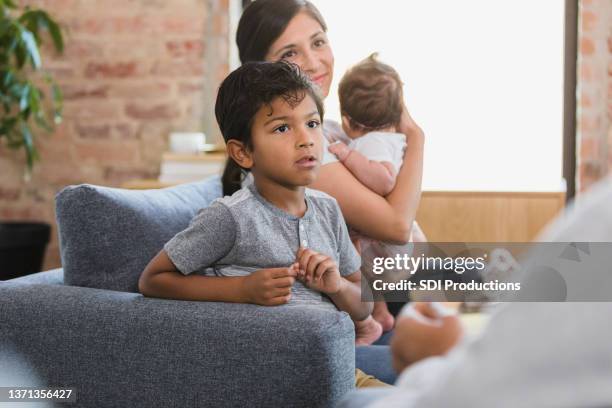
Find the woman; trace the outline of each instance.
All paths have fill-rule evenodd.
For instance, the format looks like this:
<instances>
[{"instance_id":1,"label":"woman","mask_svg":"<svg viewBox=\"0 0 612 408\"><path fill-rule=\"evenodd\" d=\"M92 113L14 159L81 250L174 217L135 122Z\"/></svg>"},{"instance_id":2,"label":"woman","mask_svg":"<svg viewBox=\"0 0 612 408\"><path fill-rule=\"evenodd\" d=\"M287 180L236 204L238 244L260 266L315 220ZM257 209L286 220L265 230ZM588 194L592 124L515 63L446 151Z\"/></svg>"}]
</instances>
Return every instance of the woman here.
<instances>
[{"instance_id":1,"label":"woman","mask_svg":"<svg viewBox=\"0 0 612 408\"><path fill-rule=\"evenodd\" d=\"M327 26L319 13L311 3L301 0L257 0L249 5L244 12L238 27L237 40L241 62L266 60L273 61L283 59L297 64L319 85L323 97L328 97L333 75L334 57L326 35ZM420 199L424 135L405 109L401 125L401 132L406 134L408 146L396 187L385 199L365 188L341 163L335 161L322 166L319 178L312 187L326 192L336 198L348 223L354 228L375 239L400 244L407 243ZM341 130L335 123L327 129L328 133ZM337 134L326 134L328 141L341 137Z\"/></svg>"},{"instance_id":2,"label":"woman","mask_svg":"<svg viewBox=\"0 0 612 408\"><path fill-rule=\"evenodd\" d=\"M326 119L324 127L325 136L324 157L318 179L311 187L325 192L337 199L346 220L351 227L374 239L399 244L408 242L412 226L420 200L424 136L405 108L399 130L406 135L407 146L403 165L397 177L396 187L390 194L383 198L365 187L339 162L327 150L328 143L346 137L337 123ZM317 9L306 0L257 0L246 8L240 20L236 38L241 62L286 60L297 64L319 87L324 98L329 94L333 76L334 56L326 34L327 26ZM223 177L224 194L231 194L240 188L240 169L231 161L226 168ZM388 330L393 324L393 318L385 308L380 313L375 310L374 317Z\"/></svg>"},{"instance_id":3,"label":"woman","mask_svg":"<svg viewBox=\"0 0 612 408\"><path fill-rule=\"evenodd\" d=\"M408 241L420 199L424 135L405 109L399 130L407 136L407 146L403 165L398 175L396 186L390 194L384 198L372 192L361 184L353 175L326 150L320 175L312 187L324 191L336 198L349 225L353 228L372 238L386 242L402 244ZM327 27L318 10L306 0L257 0L248 6L241 17L236 38L241 61L274 61L283 59L297 64L319 85L323 97L328 96L333 75L334 56L326 35ZM230 194L240 188L240 170L232 164L227 167L223 178L225 194ZM324 130L328 142L344 138L338 123L326 120ZM391 329L394 320L385 308L375 308L374 318L381 322L385 329Z\"/></svg>"}]
</instances>

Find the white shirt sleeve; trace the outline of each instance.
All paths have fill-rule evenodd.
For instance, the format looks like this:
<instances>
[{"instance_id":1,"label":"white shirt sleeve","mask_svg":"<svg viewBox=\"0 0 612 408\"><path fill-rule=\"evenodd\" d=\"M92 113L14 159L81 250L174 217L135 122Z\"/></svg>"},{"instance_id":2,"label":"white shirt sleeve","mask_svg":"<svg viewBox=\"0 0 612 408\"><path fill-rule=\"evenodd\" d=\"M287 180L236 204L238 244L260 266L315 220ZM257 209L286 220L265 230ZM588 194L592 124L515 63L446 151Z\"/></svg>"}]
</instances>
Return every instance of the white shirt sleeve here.
<instances>
[{"instance_id":1,"label":"white shirt sleeve","mask_svg":"<svg viewBox=\"0 0 612 408\"><path fill-rule=\"evenodd\" d=\"M338 162L336 156L329 152L328 148L330 144L339 141L341 141L348 145L350 142L350 140L343 130L339 123L335 121L326 119L323 123L323 132L324 138L323 143L323 147L322 166L329 163Z\"/></svg>"},{"instance_id":2,"label":"white shirt sleeve","mask_svg":"<svg viewBox=\"0 0 612 408\"><path fill-rule=\"evenodd\" d=\"M384 132L371 132L350 142L349 147L362 154L370 160L381 162L389 162L393 164L398 171L401 166L403 161L403 155L406 145L404 134Z\"/></svg>"}]
</instances>

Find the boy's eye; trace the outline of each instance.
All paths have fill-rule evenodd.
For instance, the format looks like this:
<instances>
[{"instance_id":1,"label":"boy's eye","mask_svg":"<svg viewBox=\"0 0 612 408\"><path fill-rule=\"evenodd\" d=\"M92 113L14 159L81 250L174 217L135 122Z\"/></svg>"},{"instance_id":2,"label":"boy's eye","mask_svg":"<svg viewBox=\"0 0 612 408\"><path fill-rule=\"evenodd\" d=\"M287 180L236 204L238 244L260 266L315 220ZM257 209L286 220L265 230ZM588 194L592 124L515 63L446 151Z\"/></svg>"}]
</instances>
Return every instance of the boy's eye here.
<instances>
[{"instance_id":1,"label":"boy's eye","mask_svg":"<svg viewBox=\"0 0 612 408\"><path fill-rule=\"evenodd\" d=\"M274 129L274 132L283 133L287 132L289 129L290 128L286 125L282 125Z\"/></svg>"},{"instance_id":2,"label":"boy's eye","mask_svg":"<svg viewBox=\"0 0 612 408\"><path fill-rule=\"evenodd\" d=\"M321 39L316 39L314 43L315 47L319 47L324 45L326 43L325 40Z\"/></svg>"},{"instance_id":3,"label":"boy's eye","mask_svg":"<svg viewBox=\"0 0 612 408\"><path fill-rule=\"evenodd\" d=\"M320 122L316 120L312 120L308 122L307 125L310 128L318 128L316 127L320 126Z\"/></svg>"}]
</instances>

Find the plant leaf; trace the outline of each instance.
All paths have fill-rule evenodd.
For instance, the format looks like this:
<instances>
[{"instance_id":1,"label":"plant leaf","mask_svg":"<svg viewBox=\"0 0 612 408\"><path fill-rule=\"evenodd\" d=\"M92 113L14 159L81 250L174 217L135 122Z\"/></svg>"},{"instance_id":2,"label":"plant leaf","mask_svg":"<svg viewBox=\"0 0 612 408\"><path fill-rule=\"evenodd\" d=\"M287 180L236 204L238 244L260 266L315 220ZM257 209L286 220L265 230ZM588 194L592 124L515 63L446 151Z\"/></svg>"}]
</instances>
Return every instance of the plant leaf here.
<instances>
[{"instance_id":1,"label":"plant leaf","mask_svg":"<svg viewBox=\"0 0 612 408\"><path fill-rule=\"evenodd\" d=\"M25 84L20 90L20 94L19 107L21 112L25 111L28 107L29 96L30 92L30 86L29 84Z\"/></svg>"},{"instance_id":2,"label":"plant leaf","mask_svg":"<svg viewBox=\"0 0 612 408\"><path fill-rule=\"evenodd\" d=\"M40 44L40 38L38 34L39 28L39 11L35 10L28 10L21 15L18 20L21 23L33 34L38 44Z\"/></svg>"},{"instance_id":3,"label":"plant leaf","mask_svg":"<svg viewBox=\"0 0 612 408\"><path fill-rule=\"evenodd\" d=\"M35 161L38 160L38 153L34 146L33 141L33 137L31 131L29 127L26 122L21 122L21 129L23 141L23 144L26 150L26 154L27 164L28 169L31 170Z\"/></svg>"},{"instance_id":4,"label":"plant leaf","mask_svg":"<svg viewBox=\"0 0 612 408\"><path fill-rule=\"evenodd\" d=\"M8 88L11 83L14 79L14 73L9 70L2 72L2 87L3 89Z\"/></svg>"},{"instance_id":5,"label":"plant leaf","mask_svg":"<svg viewBox=\"0 0 612 408\"><path fill-rule=\"evenodd\" d=\"M23 30L21 34L22 39L26 46L30 59L33 69L40 69L41 61L37 43L35 38L33 34L28 30Z\"/></svg>"},{"instance_id":6,"label":"plant leaf","mask_svg":"<svg viewBox=\"0 0 612 408\"><path fill-rule=\"evenodd\" d=\"M17 65L17 69L20 70L22 69L26 61L27 55L27 51L26 47L23 42L21 36L21 29L17 28L19 35L16 35L14 38L10 48L15 50L14 51Z\"/></svg>"},{"instance_id":7,"label":"plant leaf","mask_svg":"<svg viewBox=\"0 0 612 408\"><path fill-rule=\"evenodd\" d=\"M60 53L63 53L64 47L64 43L63 38L60 27L45 11L40 11L39 20L42 20L46 26L50 34L56 50Z\"/></svg>"}]
</instances>

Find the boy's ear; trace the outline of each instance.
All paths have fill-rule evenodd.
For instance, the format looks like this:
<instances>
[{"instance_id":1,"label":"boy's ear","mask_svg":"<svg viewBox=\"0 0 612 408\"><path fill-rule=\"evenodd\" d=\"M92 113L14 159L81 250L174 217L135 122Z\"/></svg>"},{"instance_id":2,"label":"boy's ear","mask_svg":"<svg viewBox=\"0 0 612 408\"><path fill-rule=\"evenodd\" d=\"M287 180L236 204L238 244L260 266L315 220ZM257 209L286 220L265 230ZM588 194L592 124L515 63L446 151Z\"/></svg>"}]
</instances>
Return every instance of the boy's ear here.
<instances>
[{"instance_id":1,"label":"boy's ear","mask_svg":"<svg viewBox=\"0 0 612 408\"><path fill-rule=\"evenodd\" d=\"M247 149L242 142L234 139L229 139L226 144L227 154L241 167L246 169L250 169L253 165L253 161L251 153Z\"/></svg>"}]
</instances>

